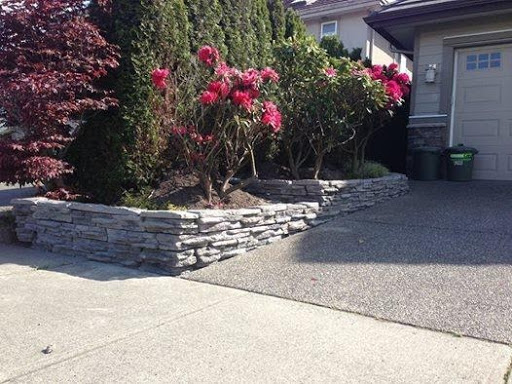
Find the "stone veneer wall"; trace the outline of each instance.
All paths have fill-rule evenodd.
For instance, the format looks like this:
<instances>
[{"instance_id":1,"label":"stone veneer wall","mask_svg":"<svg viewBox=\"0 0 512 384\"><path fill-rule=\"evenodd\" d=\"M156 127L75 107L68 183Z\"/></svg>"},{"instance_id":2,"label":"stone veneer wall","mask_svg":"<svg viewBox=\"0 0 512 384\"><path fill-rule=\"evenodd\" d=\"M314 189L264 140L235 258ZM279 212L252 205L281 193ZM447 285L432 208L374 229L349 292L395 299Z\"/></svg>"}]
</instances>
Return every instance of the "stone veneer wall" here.
<instances>
[{"instance_id":1,"label":"stone veneer wall","mask_svg":"<svg viewBox=\"0 0 512 384\"><path fill-rule=\"evenodd\" d=\"M5 244L13 243L16 238L14 227L14 217L10 209L3 210L0 206L0 244L4 243Z\"/></svg>"},{"instance_id":2,"label":"stone veneer wall","mask_svg":"<svg viewBox=\"0 0 512 384\"><path fill-rule=\"evenodd\" d=\"M409 176L412 172L413 162L411 150L418 147L425 146L431 146L438 147L442 149L446 148L448 144L448 131L446 123L433 124L411 124L408 128L408 149L406 163L407 173ZM444 164L440 169L444 171Z\"/></svg>"},{"instance_id":3,"label":"stone veneer wall","mask_svg":"<svg viewBox=\"0 0 512 384\"><path fill-rule=\"evenodd\" d=\"M407 178L402 175L393 175L380 179L340 181L279 181L279 189L275 181L261 181L257 186L273 193L273 197L279 200L288 200L288 204L272 204L248 209L226 210L152 211L139 209L57 201L40 198L21 199L13 200L13 211L16 218L16 233L19 240L53 252L84 256L97 261L110 262L176 275L189 270L203 267L214 262L238 255L317 225L340 213L351 212L404 193L408 190Z\"/></svg>"},{"instance_id":4,"label":"stone veneer wall","mask_svg":"<svg viewBox=\"0 0 512 384\"><path fill-rule=\"evenodd\" d=\"M393 174L380 178L356 180L335 180L331 181L323 180L259 180L247 189L252 193L267 198L273 201L280 201L285 203L310 202L318 202L321 208L321 217L325 217L352 212L363 209L385 200L405 194L409 189L407 176L400 174Z\"/></svg>"},{"instance_id":5,"label":"stone veneer wall","mask_svg":"<svg viewBox=\"0 0 512 384\"><path fill-rule=\"evenodd\" d=\"M248 209L226 210L154 211L89 204L61 202L42 198L13 200L16 219L16 232L19 240L53 252L74 255L81 255L93 260L118 263L129 266L168 273L174 275L243 253L321 223L317 218L320 206L316 203L290 204L276 204Z\"/></svg>"}]
</instances>

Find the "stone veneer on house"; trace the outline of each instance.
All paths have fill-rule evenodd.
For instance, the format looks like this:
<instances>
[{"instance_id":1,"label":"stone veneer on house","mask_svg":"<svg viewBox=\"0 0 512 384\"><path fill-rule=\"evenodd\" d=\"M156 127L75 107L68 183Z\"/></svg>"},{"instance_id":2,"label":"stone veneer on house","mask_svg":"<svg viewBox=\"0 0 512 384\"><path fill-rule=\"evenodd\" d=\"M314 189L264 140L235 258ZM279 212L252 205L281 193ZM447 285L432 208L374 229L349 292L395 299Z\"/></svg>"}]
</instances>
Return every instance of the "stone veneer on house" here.
<instances>
[{"instance_id":1,"label":"stone veneer on house","mask_svg":"<svg viewBox=\"0 0 512 384\"><path fill-rule=\"evenodd\" d=\"M130 208L48 200L44 198L16 199L12 202L16 219L16 232L19 240L50 251L72 255L81 255L93 260L116 263L176 275L185 271L203 267L214 262L238 255L322 223L340 213L346 213L367 207L385 199L403 194L408 190L407 177L400 175L393 175L379 179L340 181L320 181L304 180L288 182L276 189L276 181L265 181L258 183L260 190L265 185L266 191L273 191L276 199L278 190L283 199L294 202L286 204L271 204L247 209L225 210L153 211Z\"/></svg>"}]
</instances>

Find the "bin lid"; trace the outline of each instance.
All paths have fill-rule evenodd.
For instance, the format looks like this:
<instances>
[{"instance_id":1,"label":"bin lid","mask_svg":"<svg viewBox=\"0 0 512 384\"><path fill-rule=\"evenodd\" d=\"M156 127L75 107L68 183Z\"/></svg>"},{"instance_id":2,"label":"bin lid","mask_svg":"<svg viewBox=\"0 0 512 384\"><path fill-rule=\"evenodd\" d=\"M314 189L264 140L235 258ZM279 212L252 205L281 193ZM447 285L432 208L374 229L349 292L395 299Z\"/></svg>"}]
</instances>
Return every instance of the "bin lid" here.
<instances>
[{"instance_id":1,"label":"bin lid","mask_svg":"<svg viewBox=\"0 0 512 384\"><path fill-rule=\"evenodd\" d=\"M454 146L445 149L445 153L450 154L465 154L469 153L474 155L480 152L476 149L472 147L468 147L463 145L464 144L459 144Z\"/></svg>"},{"instance_id":2,"label":"bin lid","mask_svg":"<svg viewBox=\"0 0 512 384\"><path fill-rule=\"evenodd\" d=\"M441 148L437 147L429 146L423 146L419 147L413 148L411 150L412 153L427 153L440 154L441 152Z\"/></svg>"}]
</instances>

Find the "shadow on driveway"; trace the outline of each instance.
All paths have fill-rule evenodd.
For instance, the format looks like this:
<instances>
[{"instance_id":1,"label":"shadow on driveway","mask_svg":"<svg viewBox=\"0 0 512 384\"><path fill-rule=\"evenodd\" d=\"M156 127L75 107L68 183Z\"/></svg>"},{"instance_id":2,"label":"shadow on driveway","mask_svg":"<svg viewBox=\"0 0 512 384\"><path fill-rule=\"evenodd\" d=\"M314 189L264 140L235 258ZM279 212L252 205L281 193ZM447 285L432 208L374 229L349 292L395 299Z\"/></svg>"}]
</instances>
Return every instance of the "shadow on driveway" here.
<instances>
[{"instance_id":1,"label":"shadow on driveway","mask_svg":"<svg viewBox=\"0 0 512 384\"><path fill-rule=\"evenodd\" d=\"M321 305L399 322L507 343L512 341L512 182L475 182L468 183L429 182L425 183L413 182L411 194L348 216L339 218L327 224L250 253L192 273L190 279L233 287Z\"/></svg>"}]
</instances>

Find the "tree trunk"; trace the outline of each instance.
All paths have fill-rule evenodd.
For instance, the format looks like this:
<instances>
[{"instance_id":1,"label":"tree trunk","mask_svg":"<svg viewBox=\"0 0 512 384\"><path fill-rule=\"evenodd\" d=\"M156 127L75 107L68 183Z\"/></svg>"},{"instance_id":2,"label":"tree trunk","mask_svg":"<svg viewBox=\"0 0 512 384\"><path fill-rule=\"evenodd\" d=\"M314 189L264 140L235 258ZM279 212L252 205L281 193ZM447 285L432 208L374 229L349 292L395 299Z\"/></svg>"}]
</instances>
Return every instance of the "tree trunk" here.
<instances>
[{"instance_id":1,"label":"tree trunk","mask_svg":"<svg viewBox=\"0 0 512 384\"><path fill-rule=\"evenodd\" d=\"M208 202L208 204L212 204L212 183L211 176L209 175L202 175L201 174L200 179L201 186L205 194L205 196Z\"/></svg>"},{"instance_id":2,"label":"tree trunk","mask_svg":"<svg viewBox=\"0 0 512 384\"><path fill-rule=\"evenodd\" d=\"M358 149L357 144L354 144L354 146L352 155L352 171L354 177L356 175L358 171L359 163Z\"/></svg>"},{"instance_id":3,"label":"tree trunk","mask_svg":"<svg viewBox=\"0 0 512 384\"><path fill-rule=\"evenodd\" d=\"M324 157L324 153L323 152L318 154L315 160L314 172L313 177L314 179L318 179L320 175L320 173L322 169L323 161Z\"/></svg>"},{"instance_id":4,"label":"tree trunk","mask_svg":"<svg viewBox=\"0 0 512 384\"><path fill-rule=\"evenodd\" d=\"M223 182L220 191L220 196L223 200L227 194L226 192L229 188L229 183L235 172L231 171L227 171Z\"/></svg>"},{"instance_id":5,"label":"tree trunk","mask_svg":"<svg viewBox=\"0 0 512 384\"><path fill-rule=\"evenodd\" d=\"M292 174L292 177L297 180L300 179L299 170L296 164L291 148L287 148L288 160L290 170Z\"/></svg>"}]
</instances>

